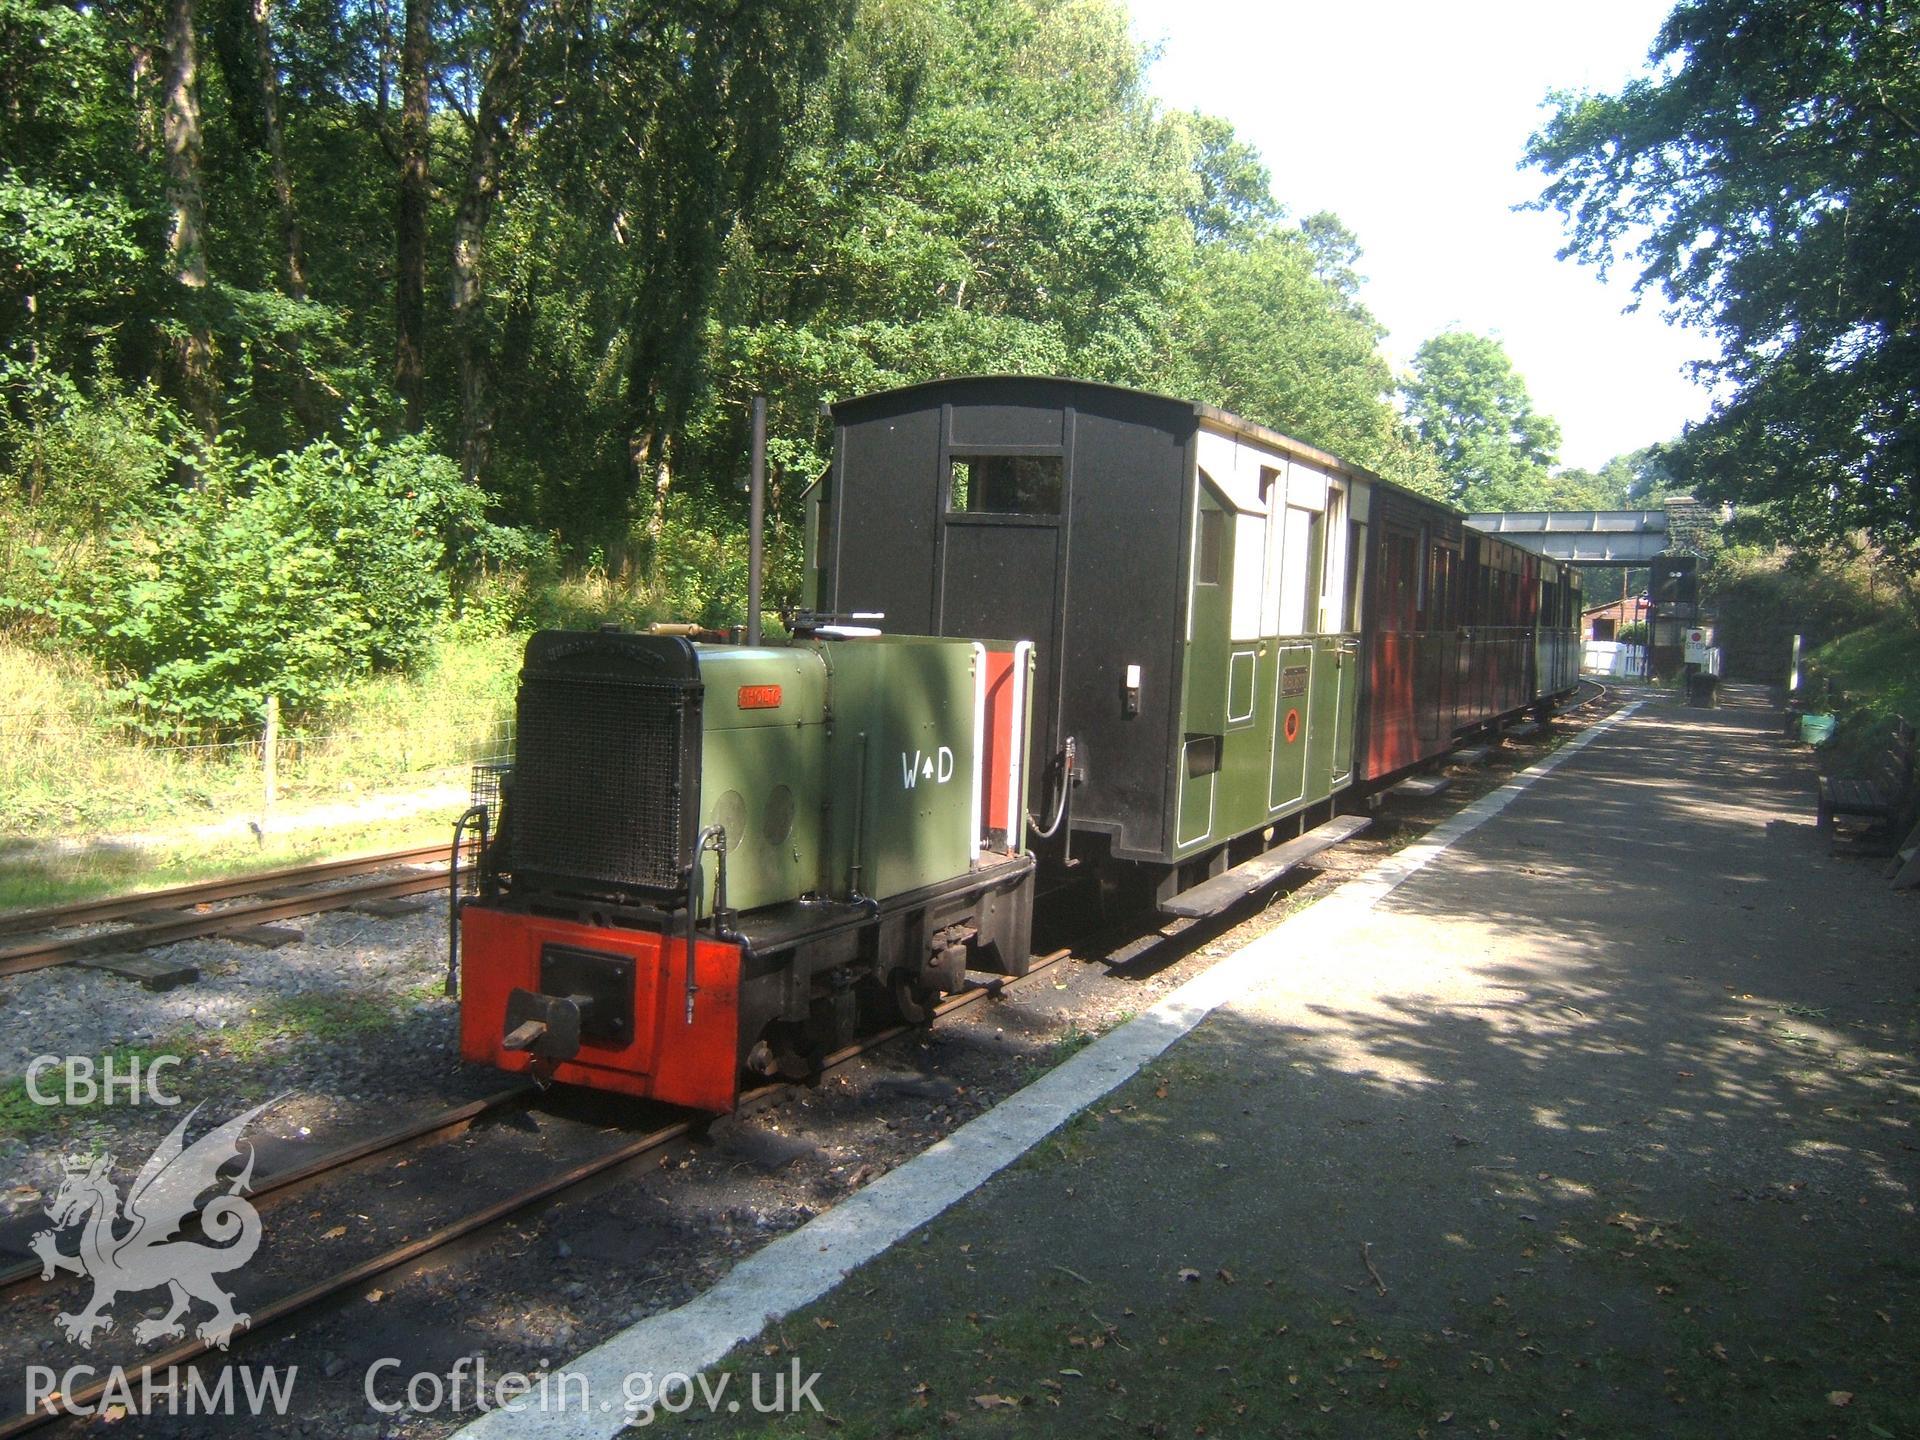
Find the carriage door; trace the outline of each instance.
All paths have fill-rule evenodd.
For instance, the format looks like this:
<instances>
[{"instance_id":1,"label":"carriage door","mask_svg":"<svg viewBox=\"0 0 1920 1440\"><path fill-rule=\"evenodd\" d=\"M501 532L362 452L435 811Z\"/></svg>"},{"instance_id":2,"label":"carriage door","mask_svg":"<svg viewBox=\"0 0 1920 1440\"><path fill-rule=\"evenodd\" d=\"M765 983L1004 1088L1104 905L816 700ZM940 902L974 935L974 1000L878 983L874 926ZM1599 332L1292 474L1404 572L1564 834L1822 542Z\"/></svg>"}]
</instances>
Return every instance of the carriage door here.
<instances>
[{"instance_id":1,"label":"carriage door","mask_svg":"<svg viewBox=\"0 0 1920 1440\"><path fill-rule=\"evenodd\" d=\"M1177 854L1212 840L1217 830L1220 783L1229 714L1232 648L1229 639L1231 600L1237 558L1258 564L1258 552L1249 557L1236 557L1231 514L1203 473L1196 494L1190 563L1190 593L1182 713L1181 745L1177 761L1174 849Z\"/></svg>"},{"instance_id":2,"label":"carriage door","mask_svg":"<svg viewBox=\"0 0 1920 1440\"><path fill-rule=\"evenodd\" d=\"M942 487L935 634L1009 641L1032 640L1037 644L1031 762L1037 805L1061 741L1059 677L1064 632L1063 579L1067 494L1064 454L1009 453L1012 447L956 448L946 456L946 475Z\"/></svg>"},{"instance_id":3,"label":"carriage door","mask_svg":"<svg viewBox=\"0 0 1920 1440\"><path fill-rule=\"evenodd\" d=\"M1349 619L1358 612L1353 586L1360 547L1354 542L1358 523L1347 521L1347 492L1342 486L1329 486L1325 515L1319 631L1334 654L1333 736L1329 780L1335 790L1350 782L1353 765L1355 717L1360 679L1360 645L1357 622L1349 626Z\"/></svg>"}]
</instances>

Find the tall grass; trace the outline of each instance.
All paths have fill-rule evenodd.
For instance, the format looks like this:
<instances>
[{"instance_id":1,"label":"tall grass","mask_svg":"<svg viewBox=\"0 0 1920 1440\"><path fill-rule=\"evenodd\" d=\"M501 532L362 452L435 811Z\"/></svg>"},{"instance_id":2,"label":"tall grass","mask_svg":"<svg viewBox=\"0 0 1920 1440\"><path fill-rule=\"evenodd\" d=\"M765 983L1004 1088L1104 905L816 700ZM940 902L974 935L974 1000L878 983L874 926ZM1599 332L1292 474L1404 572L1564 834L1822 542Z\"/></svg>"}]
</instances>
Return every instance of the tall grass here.
<instances>
[{"instance_id":1,"label":"tall grass","mask_svg":"<svg viewBox=\"0 0 1920 1440\"><path fill-rule=\"evenodd\" d=\"M263 802L262 743L255 739L201 745L163 743L143 738L130 727L108 676L77 658L0 642L0 840L183 826L256 810ZM412 677L378 677L358 685L315 729L285 731L277 751L278 799L293 804L461 776L468 761L506 748L520 644L519 637L450 632L437 641L426 664Z\"/></svg>"},{"instance_id":2,"label":"tall grass","mask_svg":"<svg viewBox=\"0 0 1920 1440\"><path fill-rule=\"evenodd\" d=\"M53 833L91 825L115 815L151 815L168 809L206 805L209 790L230 786L220 756L196 756L143 743L127 728L125 707L113 698L107 676L81 658L0 641L0 837Z\"/></svg>"}]
</instances>

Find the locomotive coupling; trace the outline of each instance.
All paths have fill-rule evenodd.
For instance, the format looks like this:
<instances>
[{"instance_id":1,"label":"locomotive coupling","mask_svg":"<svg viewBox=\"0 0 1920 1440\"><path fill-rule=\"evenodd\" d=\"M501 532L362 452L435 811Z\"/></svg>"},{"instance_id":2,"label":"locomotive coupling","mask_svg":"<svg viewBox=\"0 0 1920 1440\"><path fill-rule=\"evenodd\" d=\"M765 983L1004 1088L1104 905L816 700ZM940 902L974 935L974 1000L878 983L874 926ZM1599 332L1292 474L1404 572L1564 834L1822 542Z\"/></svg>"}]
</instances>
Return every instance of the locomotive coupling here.
<instances>
[{"instance_id":1,"label":"locomotive coupling","mask_svg":"<svg viewBox=\"0 0 1920 1440\"><path fill-rule=\"evenodd\" d=\"M580 1050L583 1015L593 1010L592 997L581 995L557 996L515 988L508 997L502 1050L525 1051L542 1058L560 1060L573 1058Z\"/></svg>"}]
</instances>

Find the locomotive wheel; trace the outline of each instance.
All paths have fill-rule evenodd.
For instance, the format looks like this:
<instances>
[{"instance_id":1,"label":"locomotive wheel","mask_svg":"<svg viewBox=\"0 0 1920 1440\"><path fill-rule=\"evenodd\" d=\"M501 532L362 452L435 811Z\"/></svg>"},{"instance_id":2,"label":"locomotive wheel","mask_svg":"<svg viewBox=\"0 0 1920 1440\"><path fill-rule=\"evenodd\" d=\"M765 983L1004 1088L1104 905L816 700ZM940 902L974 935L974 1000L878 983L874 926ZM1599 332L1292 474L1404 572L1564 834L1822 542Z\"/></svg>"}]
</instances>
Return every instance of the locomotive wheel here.
<instances>
[{"instance_id":1,"label":"locomotive wheel","mask_svg":"<svg viewBox=\"0 0 1920 1440\"><path fill-rule=\"evenodd\" d=\"M904 970L896 970L891 973L889 984L893 1005L901 1020L909 1024L924 1024L930 1017L936 998L935 993L917 982Z\"/></svg>"},{"instance_id":2,"label":"locomotive wheel","mask_svg":"<svg viewBox=\"0 0 1920 1440\"><path fill-rule=\"evenodd\" d=\"M769 1079L804 1080L818 1072L821 1058L819 1051L812 1046L803 1026L777 1022L768 1027L762 1039L751 1048L746 1058L746 1069Z\"/></svg>"}]
</instances>

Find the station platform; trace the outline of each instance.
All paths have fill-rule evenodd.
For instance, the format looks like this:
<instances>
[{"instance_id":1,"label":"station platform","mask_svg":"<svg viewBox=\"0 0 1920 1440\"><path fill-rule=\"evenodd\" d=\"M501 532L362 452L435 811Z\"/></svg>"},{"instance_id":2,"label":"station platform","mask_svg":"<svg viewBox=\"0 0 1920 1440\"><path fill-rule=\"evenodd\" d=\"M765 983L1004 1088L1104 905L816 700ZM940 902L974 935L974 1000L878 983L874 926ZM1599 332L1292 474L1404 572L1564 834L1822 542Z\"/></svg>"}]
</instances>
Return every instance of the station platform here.
<instances>
[{"instance_id":1,"label":"station platform","mask_svg":"<svg viewBox=\"0 0 1920 1440\"><path fill-rule=\"evenodd\" d=\"M1729 685L1715 711L1647 697L1188 985L1156 1039L1151 1012L1085 1050L1009 1103L740 1266L708 1313L649 1321L597 1362L658 1373L680 1363L732 1374L731 1400L641 1415L653 1427L712 1434L931 1435L1910 1435L1920 1408L1920 1259L1915 1203L1920 1180L1920 898L1888 889L1878 862L1831 858L1815 832L1812 769L1758 691ZM953 1171L995 1118L1041 1137L958 1200L915 1197L910 1171ZM772 1376L817 1376L798 1412L776 1422L747 1401L772 1396ZM717 1366L699 1348L753 1306L774 1318ZM871 1259L860 1256L861 1225L905 1233Z\"/></svg>"}]
</instances>

